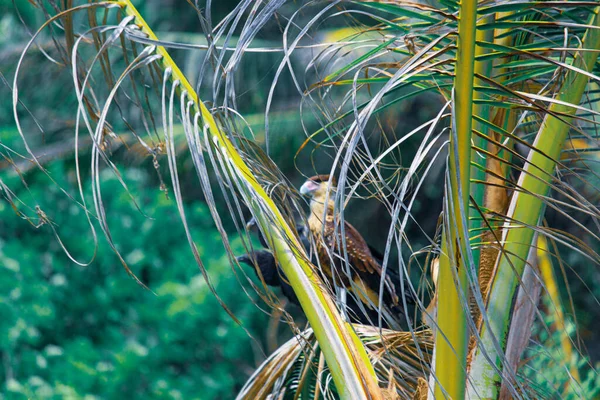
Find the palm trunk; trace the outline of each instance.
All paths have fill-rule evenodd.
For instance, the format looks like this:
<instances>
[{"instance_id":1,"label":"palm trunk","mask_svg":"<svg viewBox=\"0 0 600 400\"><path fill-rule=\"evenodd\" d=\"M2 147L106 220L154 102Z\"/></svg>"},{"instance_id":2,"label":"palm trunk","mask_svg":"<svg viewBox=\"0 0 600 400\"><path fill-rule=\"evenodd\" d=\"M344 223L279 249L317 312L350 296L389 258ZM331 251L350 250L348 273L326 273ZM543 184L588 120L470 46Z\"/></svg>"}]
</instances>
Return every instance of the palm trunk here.
<instances>
[{"instance_id":1,"label":"palm trunk","mask_svg":"<svg viewBox=\"0 0 600 400\"><path fill-rule=\"evenodd\" d=\"M449 168L447 183L444 232L442 236L442 251L439 264L437 322L435 353L435 365L433 373L436 377L435 397L460 399L464 397L468 346L468 309L465 305L468 298L468 275L470 247L468 229L468 218L470 187L472 121L473 117L473 84L474 86L477 0L466 0L461 3L459 17L459 34L456 67L456 76L453 94L452 136L450 141Z\"/></svg>"}]
</instances>

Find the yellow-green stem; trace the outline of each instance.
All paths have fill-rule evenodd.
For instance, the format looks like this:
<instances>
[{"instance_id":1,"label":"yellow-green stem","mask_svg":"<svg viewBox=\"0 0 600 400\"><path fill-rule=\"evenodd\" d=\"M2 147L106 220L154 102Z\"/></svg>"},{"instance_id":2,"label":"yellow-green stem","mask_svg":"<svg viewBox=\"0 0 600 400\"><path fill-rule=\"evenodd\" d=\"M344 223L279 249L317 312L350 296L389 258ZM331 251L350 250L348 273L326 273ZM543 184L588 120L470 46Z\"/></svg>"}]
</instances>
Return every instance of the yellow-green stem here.
<instances>
[{"instance_id":1,"label":"yellow-green stem","mask_svg":"<svg viewBox=\"0 0 600 400\"><path fill-rule=\"evenodd\" d=\"M464 398L466 377L466 360L468 348L467 321L467 309L466 305L468 282L467 274L468 262L465 258L469 247L468 226L464 226L468 218L470 186L472 116L475 57L477 0L466 0L461 3L459 17L458 42L455 83L453 97L453 132L451 137L449 159L450 197L446 211L456 214L446 216L449 223L443 237L439 271L436 347L436 358L434 372L437 379L434 396L438 399L446 398L459 399ZM461 216L461 210L466 214Z\"/></svg>"},{"instance_id":2,"label":"yellow-green stem","mask_svg":"<svg viewBox=\"0 0 600 400\"><path fill-rule=\"evenodd\" d=\"M549 298L551 311L554 315L554 329L559 332L560 338L560 343L563 351L564 365L569 371L571 375L576 382L580 383L580 376L576 365L573 365L574 355L569 334L557 283L556 277L553 270L553 266L549 254L547 239L543 235L539 235L537 241L537 252L539 268L546 290L546 293Z\"/></svg>"}]
</instances>

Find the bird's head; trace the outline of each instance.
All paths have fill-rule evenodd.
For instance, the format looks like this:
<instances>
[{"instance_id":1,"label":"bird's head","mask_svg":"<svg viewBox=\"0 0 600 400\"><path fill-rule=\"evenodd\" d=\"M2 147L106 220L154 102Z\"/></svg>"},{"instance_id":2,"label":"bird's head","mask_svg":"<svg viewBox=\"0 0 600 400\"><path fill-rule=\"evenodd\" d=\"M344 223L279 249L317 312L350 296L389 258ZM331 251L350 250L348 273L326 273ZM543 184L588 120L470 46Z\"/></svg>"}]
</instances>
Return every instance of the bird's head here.
<instances>
[{"instance_id":1,"label":"bird's head","mask_svg":"<svg viewBox=\"0 0 600 400\"><path fill-rule=\"evenodd\" d=\"M238 263L243 263L253 268L258 267L265 281L269 285L276 285L278 281L278 270L274 256L269 250L257 250L247 254L235 257Z\"/></svg>"},{"instance_id":2,"label":"bird's head","mask_svg":"<svg viewBox=\"0 0 600 400\"><path fill-rule=\"evenodd\" d=\"M236 257L236 260L240 263L242 263L252 267L256 264L260 266L265 263L265 262L269 257L273 257L271 253L267 251L254 251L256 252L241 255Z\"/></svg>"},{"instance_id":3,"label":"bird's head","mask_svg":"<svg viewBox=\"0 0 600 400\"><path fill-rule=\"evenodd\" d=\"M304 195L308 195L312 197L320 197L325 195L329 186L332 191L336 189L336 182L335 177L328 175L317 175L310 178L302 185L300 189L300 193Z\"/></svg>"},{"instance_id":4,"label":"bird's head","mask_svg":"<svg viewBox=\"0 0 600 400\"><path fill-rule=\"evenodd\" d=\"M249 232L257 233L258 231L258 225L256 220L253 216L247 223L246 226L246 230Z\"/></svg>"}]
</instances>

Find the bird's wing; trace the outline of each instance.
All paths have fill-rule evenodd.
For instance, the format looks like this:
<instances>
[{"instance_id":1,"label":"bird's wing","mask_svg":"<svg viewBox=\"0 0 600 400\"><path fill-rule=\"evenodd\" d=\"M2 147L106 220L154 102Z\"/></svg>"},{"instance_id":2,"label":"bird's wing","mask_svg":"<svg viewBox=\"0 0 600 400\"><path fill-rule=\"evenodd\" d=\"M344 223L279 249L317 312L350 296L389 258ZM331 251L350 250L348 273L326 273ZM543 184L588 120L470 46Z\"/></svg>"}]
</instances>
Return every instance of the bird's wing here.
<instances>
[{"instance_id":1,"label":"bird's wing","mask_svg":"<svg viewBox=\"0 0 600 400\"><path fill-rule=\"evenodd\" d=\"M381 275L381 267L374 258L365 240L360 234L350 223L346 222L343 231L339 228L336 234L333 221L328 221L325 230L326 242L329 248L333 248L335 253L340 257L345 257L344 251L342 250L345 243L348 260L351 266L358 272L365 272L371 274ZM344 234L344 241L341 239Z\"/></svg>"}]
</instances>

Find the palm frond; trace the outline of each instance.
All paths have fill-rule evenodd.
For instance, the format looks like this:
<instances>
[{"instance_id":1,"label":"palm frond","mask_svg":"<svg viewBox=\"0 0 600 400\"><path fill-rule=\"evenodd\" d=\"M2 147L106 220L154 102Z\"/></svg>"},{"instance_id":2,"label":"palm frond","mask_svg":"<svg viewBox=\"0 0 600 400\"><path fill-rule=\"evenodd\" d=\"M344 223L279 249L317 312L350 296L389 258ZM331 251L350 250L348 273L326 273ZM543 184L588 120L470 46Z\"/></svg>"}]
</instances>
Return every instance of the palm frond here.
<instances>
[{"instance_id":1,"label":"palm frond","mask_svg":"<svg viewBox=\"0 0 600 400\"><path fill-rule=\"evenodd\" d=\"M323 362L323 357L311 329L308 329L282 345L260 366L238 395L238 399L287 398L314 399L319 398L337 398L338 392L331 378L331 373ZM387 386L391 375L392 385L402 399L412 399L416 391L420 379L426 379L429 373L429 368L433 346L433 337L431 331L426 329L412 332L400 332L363 325L352 324L365 346L381 383Z\"/></svg>"}]
</instances>

